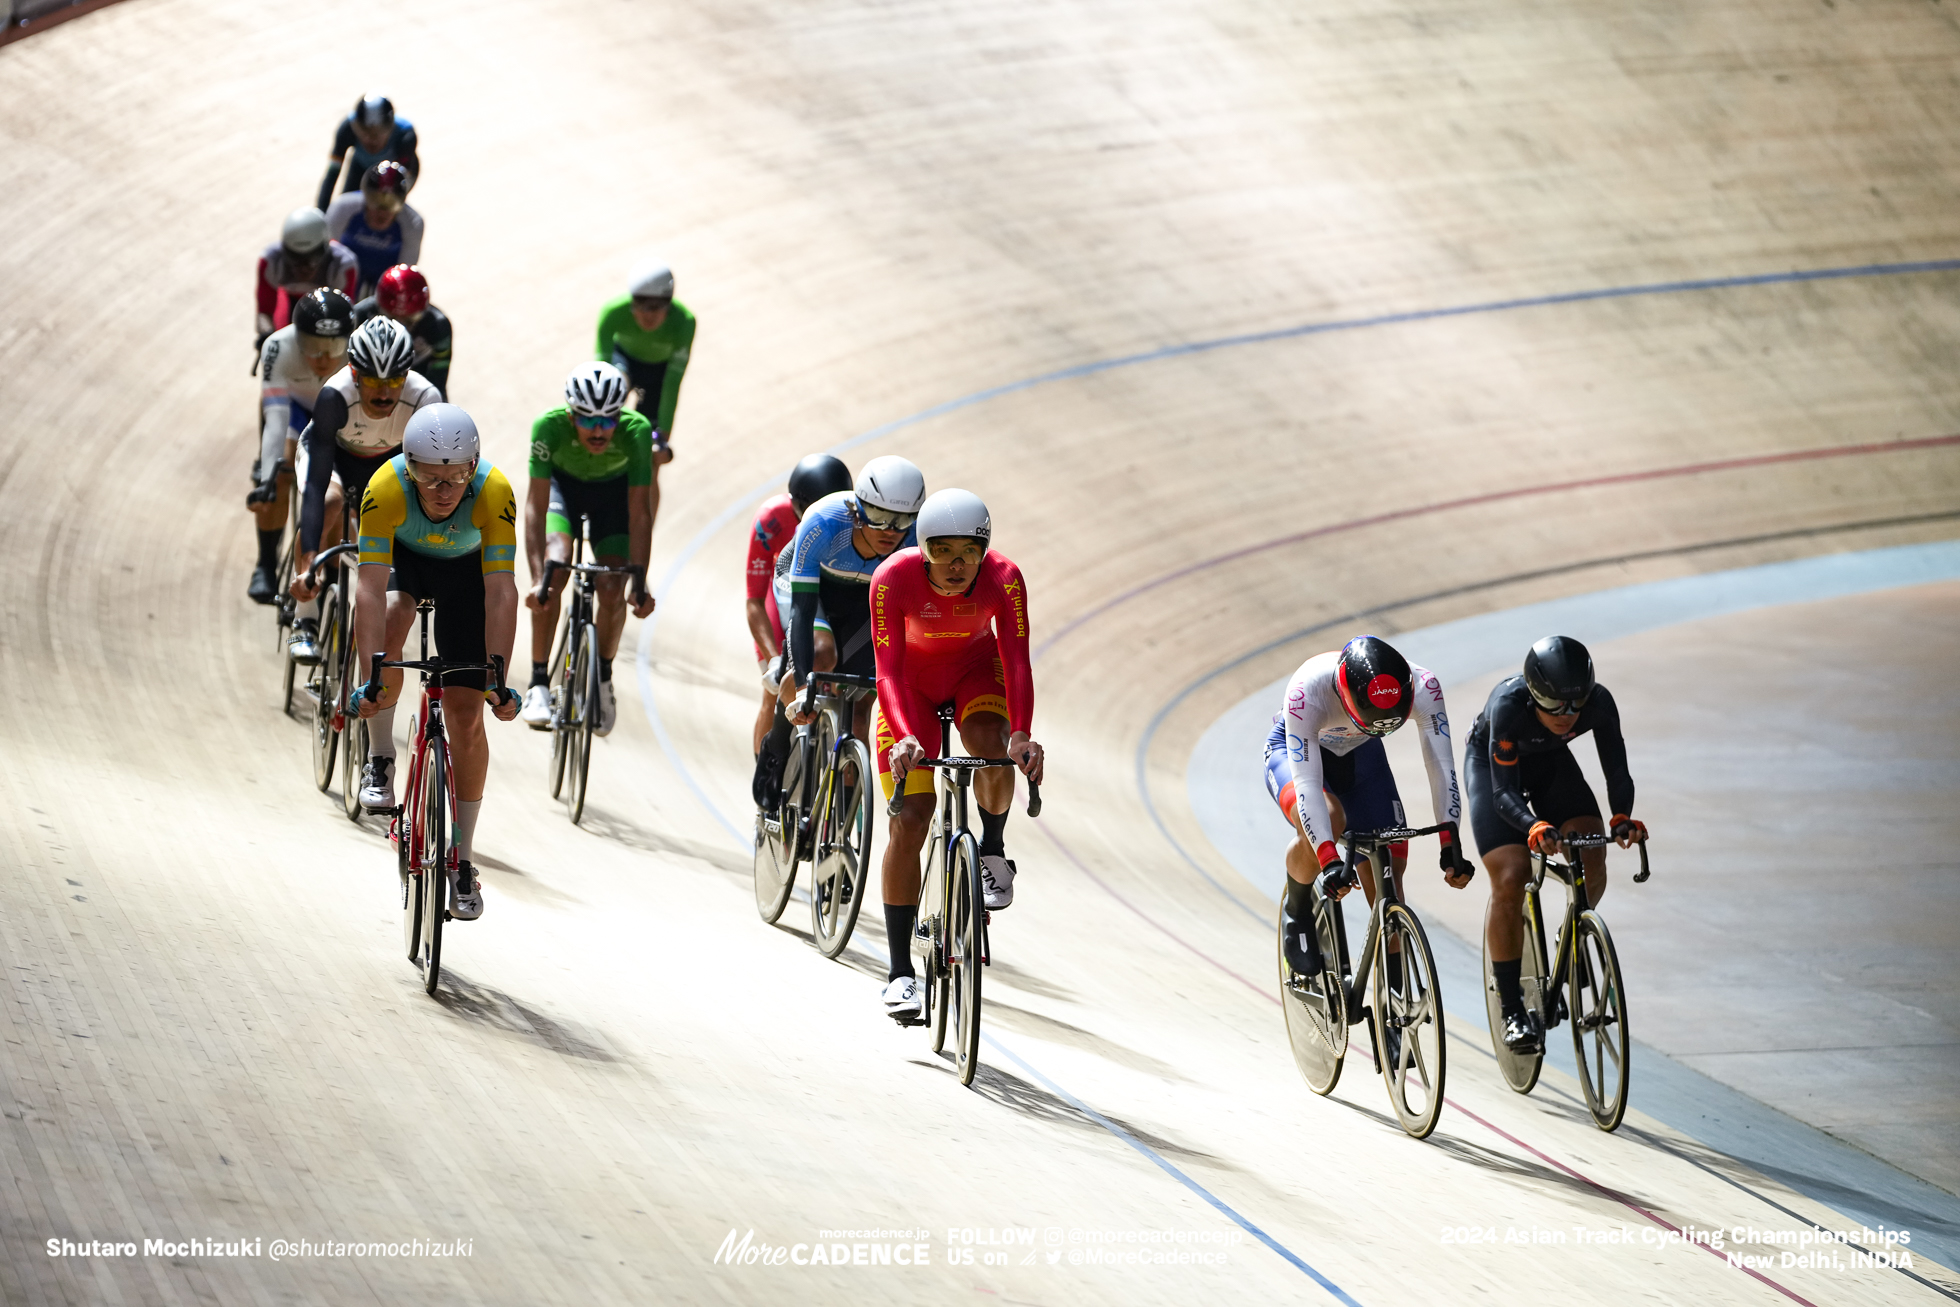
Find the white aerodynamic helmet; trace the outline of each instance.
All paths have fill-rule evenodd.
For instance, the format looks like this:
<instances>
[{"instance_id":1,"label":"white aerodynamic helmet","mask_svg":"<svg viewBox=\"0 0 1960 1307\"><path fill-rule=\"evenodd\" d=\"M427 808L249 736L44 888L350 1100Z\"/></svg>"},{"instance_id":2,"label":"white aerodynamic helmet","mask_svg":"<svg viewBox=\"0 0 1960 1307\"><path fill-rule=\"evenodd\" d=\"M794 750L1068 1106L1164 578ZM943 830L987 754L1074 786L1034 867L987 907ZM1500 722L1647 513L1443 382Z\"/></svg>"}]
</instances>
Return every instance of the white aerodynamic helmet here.
<instances>
[{"instance_id":1,"label":"white aerodynamic helmet","mask_svg":"<svg viewBox=\"0 0 1960 1307\"><path fill-rule=\"evenodd\" d=\"M479 434L472 418L459 406L447 403L436 403L419 408L407 422L403 435L403 449L408 458L424 464L463 464L477 461L480 449Z\"/></svg>"},{"instance_id":2,"label":"white aerodynamic helmet","mask_svg":"<svg viewBox=\"0 0 1960 1307\"><path fill-rule=\"evenodd\" d=\"M860 518L869 525L882 529L903 529L910 526L926 496L923 474L912 462L900 456L886 455L870 460L859 473L854 488Z\"/></svg>"},{"instance_id":3,"label":"white aerodynamic helmet","mask_svg":"<svg viewBox=\"0 0 1960 1307\"><path fill-rule=\"evenodd\" d=\"M391 318L378 314L355 328L349 342L347 362L356 374L383 380L406 376L413 362L414 344L409 328Z\"/></svg>"},{"instance_id":4,"label":"white aerodynamic helmet","mask_svg":"<svg viewBox=\"0 0 1960 1307\"><path fill-rule=\"evenodd\" d=\"M572 371L566 382L564 391L567 407L572 413L589 417L607 417L616 415L621 411L629 388L627 380L611 363L594 361L581 364Z\"/></svg>"},{"instance_id":5,"label":"white aerodynamic helmet","mask_svg":"<svg viewBox=\"0 0 1960 1307\"><path fill-rule=\"evenodd\" d=\"M655 258L648 260L637 267L630 278L629 291L634 299L645 299L671 300L674 294L674 278L670 266L663 260Z\"/></svg>"},{"instance_id":6,"label":"white aerodynamic helmet","mask_svg":"<svg viewBox=\"0 0 1960 1307\"><path fill-rule=\"evenodd\" d=\"M924 501L917 519L917 536L922 544L930 539L942 537L973 537L985 549L991 540L991 520L987 507L977 495L962 489L946 489L935 493Z\"/></svg>"},{"instance_id":7,"label":"white aerodynamic helmet","mask_svg":"<svg viewBox=\"0 0 1960 1307\"><path fill-rule=\"evenodd\" d=\"M310 255L322 249L329 241L329 227L325 216L319 208L307 207L294 210L283 222L281 237L283 247L289 252L300 255Z\"/></svg>"}]
</instances>

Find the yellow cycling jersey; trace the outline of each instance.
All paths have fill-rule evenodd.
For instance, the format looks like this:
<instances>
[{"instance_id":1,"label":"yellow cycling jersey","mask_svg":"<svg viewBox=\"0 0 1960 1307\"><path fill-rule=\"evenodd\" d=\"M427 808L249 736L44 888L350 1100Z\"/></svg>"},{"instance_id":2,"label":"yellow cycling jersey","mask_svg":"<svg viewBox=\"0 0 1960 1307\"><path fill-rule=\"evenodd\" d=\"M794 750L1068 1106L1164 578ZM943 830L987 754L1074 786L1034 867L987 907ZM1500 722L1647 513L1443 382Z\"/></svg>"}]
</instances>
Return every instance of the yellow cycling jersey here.
<instances>
[{"instance_id":1,"label":"yellow cycling jersey","mask_svg":"<svg viewBox=\"0 0 1960 1307\"><path fill-rule=\"evenodd\" d=\"M516 513L514 492L504 473L482 460L463 499L449 516L438 522L428 517L407 473L405 455L398 455L370 478L362 503L359 528L359 560L362 565L392 565L396 543L415 553L441 558L456 558L480 549L482 574L513 572L516 546Z\"/></svg>"}]
</instances>

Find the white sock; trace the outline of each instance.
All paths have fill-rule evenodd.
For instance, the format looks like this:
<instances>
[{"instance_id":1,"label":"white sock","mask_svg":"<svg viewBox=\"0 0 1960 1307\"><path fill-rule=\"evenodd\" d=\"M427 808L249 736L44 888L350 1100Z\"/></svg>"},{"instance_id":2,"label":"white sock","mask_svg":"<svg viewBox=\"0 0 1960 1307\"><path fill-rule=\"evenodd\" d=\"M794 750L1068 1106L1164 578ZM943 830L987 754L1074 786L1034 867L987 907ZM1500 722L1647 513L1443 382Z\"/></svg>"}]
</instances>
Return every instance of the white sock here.
<instances>
[{"instance_id":1,"label":"white sock","mask_svg":"<svg viewBox=\"0 0 1960 1307\"><path fill-rule=\"evenodd\" d=\"M320 600L316 595L315 599L295 602L294 614L296 619L317 621L320 613Z\"/></svg>"},{"instance_id":2,"label":"white sock","mask_svg":"<svg viewBox=\"0 0 1960 1307\"><path fill-rule=\"evenodd\" d=\"M369 753L371 757L394 759L397 751L394 730L395 704L380 709L367 720L369 739Z\"/></svg>"},{"instance_id":3,"label":"white sock","mask_svg":"<svg viewBox=\"0 0 1960 1307\"><path fill-rule=\"evenodd\" d=\"M458 799L456 806L455 838L454 843L459 861L472 861L473 838L478 817L483 800L465 801Z\"/></svg>"}]
</instances>

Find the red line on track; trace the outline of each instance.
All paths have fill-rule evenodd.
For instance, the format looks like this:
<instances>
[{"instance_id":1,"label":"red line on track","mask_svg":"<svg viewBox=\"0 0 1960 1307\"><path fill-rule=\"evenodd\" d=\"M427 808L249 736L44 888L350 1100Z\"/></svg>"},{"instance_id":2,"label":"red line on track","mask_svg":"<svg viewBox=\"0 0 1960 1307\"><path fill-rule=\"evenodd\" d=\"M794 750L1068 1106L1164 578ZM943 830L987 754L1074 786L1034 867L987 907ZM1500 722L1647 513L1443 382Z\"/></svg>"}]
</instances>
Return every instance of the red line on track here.
<instances>
[{"instance_id":1,"label":"red line on track","mask_svg":"<svg viewBox=\"0 0 1960 1307\"><path fill-rule=\"evenodd\" d=\"M1045 823L1036 823L1059 851L1097 886L1146 923L1218 971L1279 1006L1279 995L1260 987L1207 954L1140 909L1090 869ZM1512 1144L1634 1212L1655 1225L1680 1235L1681 1229L1618 1192L1550 1156L1445 1096L1446 1105ZM1698 1247L1804 1307L1816 1307L1808 1300L1752 1268L1732 1264L1724 1254L1708 1246L1683 1239L1684 1245ZM1945 442L1960 442L1960 436L1940 438Z\"/></svg>"},{"instance_id":2,"label":"red line on track","mask_svg":"<svg viewBox=\"0 0 1960 1307\"><path fill-rule=\"evenodd\" d=\"M1171 571L1111 598L1066 623L1035 650L1038 658L1063 638L1099 616L1163 585L1261 552L1378 525L1511 500L1603 487L1776 465L1960 445L1960 432L1873 444L1855 444L1750 456L1599 476L1546 485L1523 486L1385 512L1297 532L1244 547Z\"/></svg>"}]
</instances>

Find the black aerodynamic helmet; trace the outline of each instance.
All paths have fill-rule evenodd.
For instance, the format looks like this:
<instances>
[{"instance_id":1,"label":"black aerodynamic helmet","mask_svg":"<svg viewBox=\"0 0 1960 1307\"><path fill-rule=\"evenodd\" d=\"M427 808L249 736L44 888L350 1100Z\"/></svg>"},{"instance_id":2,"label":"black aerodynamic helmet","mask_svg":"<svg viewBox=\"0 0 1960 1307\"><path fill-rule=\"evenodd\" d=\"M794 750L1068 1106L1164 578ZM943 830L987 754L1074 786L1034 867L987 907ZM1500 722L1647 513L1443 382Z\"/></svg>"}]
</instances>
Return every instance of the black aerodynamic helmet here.
<instances>
[{"instance_id":1,"label":"black aerodynamic helmet","mask_svg":"<svg viewBox=\"0 0 1960 1307\"><path fill-rule=\"evenodd\" d=\"M1523 674L1528 692L1541 709L1555 716L1571 715L1579 711L1593 692L1595 681L1592 662L1586 646L1569 636L1548 636L1533 645L1524 659Z\"/></svg>"},{"instance_id":2,"label":"black aerodynamic helmet","mask_svg":"<svg viewBox=\"0 0 1960 1307\"><path fill-rule=\"evenodd\" d=\"M828 453L817 453L805 457L795 467L789 477L787 490L799 516L818 500L830 494L853 489L854 483L851 472L843 461Z\"/></svg>"},{"instance_id":3,"label":"black aerodynamic helmet","mask_svg":"<svg viewBox=\"0 0 1960 1307\"><path fill-rule=\"evenodd\" d=\"M292 320L298 332L309 336L344 339L350 336L353 329L353 309L347 298L337 291L325 287L316 289L303 296L292 310Z\"/></svg>"},{"instance_id":4,"label":"black aerodynamic helmet","mask_svg":"<svg viewBox=\"0 0 1960 1307\"><path fill-rule=\"evenodd\" d=\"M1399 727L1411 714L1413 694L1412 670L1404 657L1379 637L1364 635L1349 641L1340 652L1335 681L1344 708L1357 727L1370 735L1385 736Z\"/></svg>"}]
</instances>

